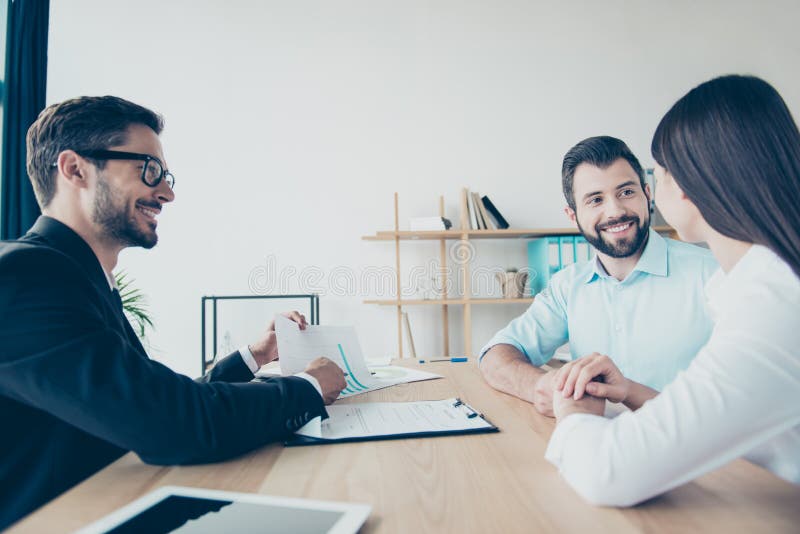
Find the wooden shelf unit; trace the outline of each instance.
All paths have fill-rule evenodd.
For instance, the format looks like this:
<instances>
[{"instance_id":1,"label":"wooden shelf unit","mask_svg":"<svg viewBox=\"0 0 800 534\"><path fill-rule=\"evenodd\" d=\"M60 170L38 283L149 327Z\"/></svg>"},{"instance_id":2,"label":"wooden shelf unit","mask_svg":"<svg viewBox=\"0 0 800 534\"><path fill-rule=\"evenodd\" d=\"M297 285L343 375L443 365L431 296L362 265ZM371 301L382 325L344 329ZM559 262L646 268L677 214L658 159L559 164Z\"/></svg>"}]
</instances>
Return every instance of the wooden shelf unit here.
<instances>
[{"instance_id":1,"label":"wooden shelf unit","mask_svg":"<svg viewBox=\"0 0 800 534\"><path fill-rule=\"evenodd\" d=\"M447 264L446 241L457 240L461 242L460 246L467 247L471 239L532 239L542 237L580 235L579 231L575 228L480 230L469 229L469 215L462 200L460 218L460 230L456 229L435 231L400 231L399 226L398 193L394 193L394 231L379 231L374 234L361 237L367 241L395 241L395 251L396 283L399 294L401 286L400 261L400 241L411 240L438 240L440 244L440 264L442 268L442 287L447 288L447 271L443 269ZM448 307L454 305L463 306L464 356L473 357L472 342L471 309L472 305L496 305L533 303L534 297L512 299L496 298L472 298L471 292L468 261L460 264L464 288L464 297L451 298L445 293L440 299L398 299L364 300L365 304L388 306L395 306L397 311L398 357L403 359L403 306L430 305L441 305L443 328L443 356L450 356L449 339ZM658 226L653 229L677 238L673 229L668 226ZM439 197L439 215L444 217L444 196Z\"/></svg>"},{"instance_id":2,"label":"wooden shelf unit","mask_svg":"<svg viewBox=\"0 0 800 534\"><path fill-rule=\"evenodd\" d=\"M419 231L415 232L409 231L378 231L373 235L363 236L362 240L373 241L391 241L396 239L405 240L454 240L463 239L465 235L470 239L530 239L542 237L580 235L579 231L573 228L555 228L551 229L516 229L494 230L473 230ZM668 226L653 226L654 230L660 233L673 233L674 229Z\"/></svg>"}]
</instances>

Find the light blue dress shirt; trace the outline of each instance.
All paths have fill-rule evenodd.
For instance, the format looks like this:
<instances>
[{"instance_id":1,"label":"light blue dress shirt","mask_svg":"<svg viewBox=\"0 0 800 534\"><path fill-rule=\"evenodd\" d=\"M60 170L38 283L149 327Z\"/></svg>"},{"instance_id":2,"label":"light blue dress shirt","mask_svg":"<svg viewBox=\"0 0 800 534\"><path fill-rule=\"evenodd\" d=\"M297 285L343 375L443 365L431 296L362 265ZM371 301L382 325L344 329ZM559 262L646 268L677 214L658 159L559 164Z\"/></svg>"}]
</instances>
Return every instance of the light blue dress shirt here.
<instances>
[{"instance_id":1,"label":"light blue dress shirt","mask_svg":"<svg viewBox=\"0 0 800 534\"><path fill-rule=\"evenodd\" d=\"M682 370L686 368L710 336L713 324L706 311L704 285L719 266L708 250L686 243L664 238L651 229L645 249L633 271L622 282L609 275L596 257L589 261L571 265L554 275L545 289L537 295L528 310L495 335L481 351L481 357L493 346L501 343L515 346L537 367L549 361L558 347L569 341L572 360L596 352L608 355L626 377L660 391Z\"/></svg>"}]
</instances>

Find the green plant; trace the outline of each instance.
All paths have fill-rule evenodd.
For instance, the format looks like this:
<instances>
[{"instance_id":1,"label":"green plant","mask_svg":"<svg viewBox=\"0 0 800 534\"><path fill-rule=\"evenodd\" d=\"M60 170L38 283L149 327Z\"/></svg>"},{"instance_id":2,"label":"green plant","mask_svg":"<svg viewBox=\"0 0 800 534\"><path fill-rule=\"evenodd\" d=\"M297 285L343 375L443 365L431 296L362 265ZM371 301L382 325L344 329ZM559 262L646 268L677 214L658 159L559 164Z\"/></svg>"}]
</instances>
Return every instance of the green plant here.
<instances>
[{"instance_id":1,"label":"green plant","mask_svg":"<svg viewBox=\"0 0 800 534\"><path fill-rule=\"evenodd\" d=\"M150 316L150 312L147 308L147 301L146 297L142 291L132 286L134 280L129 277L127 273L123 270L115 274L115 279L122 303L123 310L137 333L140 339L145 340L147 328L153 329L154 325Z\"/></svg>"}]
</instances>

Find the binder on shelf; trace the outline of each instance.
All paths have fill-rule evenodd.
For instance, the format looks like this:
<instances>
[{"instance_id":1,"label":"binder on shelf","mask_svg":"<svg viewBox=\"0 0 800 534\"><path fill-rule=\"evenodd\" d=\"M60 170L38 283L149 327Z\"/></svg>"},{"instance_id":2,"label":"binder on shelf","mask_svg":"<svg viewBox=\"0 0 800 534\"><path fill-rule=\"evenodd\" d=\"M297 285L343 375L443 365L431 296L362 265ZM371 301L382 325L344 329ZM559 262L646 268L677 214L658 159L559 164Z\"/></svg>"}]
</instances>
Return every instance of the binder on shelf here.
<instances>
[{"instance_id":1,"label":"binder on shelf","mask_svg":"<svg viewBox=\"0 0 800 534\"><path fill-rule=\"evenodd\" d=\"M590 260L592 256L592 249L582 236L554 236L531 240L528 244L528 263L530 271L529 277L531 295L535 295L546 287L552 275L567 266L577 262L582 262Z\"/></svg>"},{"instance_id":2,"label":"binder on shelf","mask_svg":"<svg viewBox=\"0 0 800 534\"><path fill-rule=\"evenodd\" d=\"M483 415L459 398L451 398L440 400L427 401L338 404L327 407L329 418L324 421L316 418L297 431L295 435L285 442L286 446L318 445L362 441L417 438L467 434L498 432L498 428L486 419Z\"/></svg>"},{"instance_id":3,"label":"binder on shelf","mask_svg":"<svg viewBox=\"0 0 800 534\"><path fill-rule=\"evenodd\" d=\"M489 213L495 220L498 229L506 229L510 226L506 219L503 217L488 197L489 196L482 196L482 201L486 209Z\"/></svg>"},{"instance_id":4,"label":"binder on shelf","mask_svg":"<svg viewBox=\"0 0 800 534\"><path fill-rule=\"evenodd\" d=\"M575 239L576 245L576 261L579 262L586 261L590 260L592 255L592 251L591 247L585 239L582 236Z\"/></svg>"},{"instance_id":5,"label":"binder on shelf","mask_svg":"<svg viewBox=\"0 0 800 534\"><path fill-rule=\"evenodd\" d=\"M561 258L560 267L562 268L567 265L575 263L576 259L575 248L574 250L575 244L574 239L570 236L562 236L558 238L558 242L561 249Z\"/></svg>"},{"instance_id":6,"label":"binder on shelf","mask_svg":"<svg viewBox=\"0 0 800 534\"><path fill-rule=\"evenodd\" d=\"M562 251L558 242L554 239L546 238L544 242L547 248L547 253L548 263L544 264L549 275L561 268L563 264L562 257Z\"/></svg>"}]
</instances>

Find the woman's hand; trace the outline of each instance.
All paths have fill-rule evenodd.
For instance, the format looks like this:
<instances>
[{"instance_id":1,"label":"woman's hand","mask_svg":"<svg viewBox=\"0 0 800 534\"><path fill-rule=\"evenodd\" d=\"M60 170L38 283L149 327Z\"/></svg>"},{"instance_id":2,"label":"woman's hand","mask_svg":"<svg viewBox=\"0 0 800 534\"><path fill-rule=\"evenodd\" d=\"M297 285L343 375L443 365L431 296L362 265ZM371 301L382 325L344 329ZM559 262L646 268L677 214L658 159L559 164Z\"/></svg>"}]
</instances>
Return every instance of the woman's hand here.
<instances>
[{"instance_id":1,"label":"woman's hand","mask_svg":"<svg viewBox=\"0 0 800 534\"><path fill-rule=\"evenodd\" d=\"M605 409L606 399L595 397L586 394L581 400L576 400L570 397L566 398L554 391L552 402L554 415L558 423L569 415L578 413L603 416Z\"/></svg>"},{"instance_id":2,"label":"woman's hand","mask_svg":"<svg viewBox=\"0 0 800 534\"><path fill-rule=\"evenodd\" d=\"M594 353L566 364L559 369L553 381L554 395L561 394L564 398L571 397L575 400L581 399L586 394L596 397L605 398L613 402L625 402L631 391L631 381L624 377L620 371L608 356L597 353Z\"/></svg>"}]
</instances>

